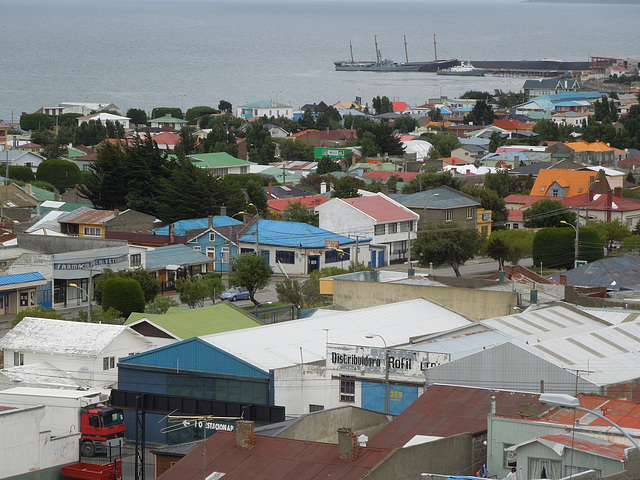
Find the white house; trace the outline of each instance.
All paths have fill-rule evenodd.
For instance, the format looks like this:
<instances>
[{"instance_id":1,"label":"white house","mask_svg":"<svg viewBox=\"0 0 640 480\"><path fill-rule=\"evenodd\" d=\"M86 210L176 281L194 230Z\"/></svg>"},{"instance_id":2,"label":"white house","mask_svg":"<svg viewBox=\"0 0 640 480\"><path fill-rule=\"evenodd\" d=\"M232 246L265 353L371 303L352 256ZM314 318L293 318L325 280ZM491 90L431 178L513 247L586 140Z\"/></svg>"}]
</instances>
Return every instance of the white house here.
<instances>
[{"instance_id":1,"label":"white house","mask_svg":"<svg viewBox=\"0 0 640 480\"><path fill-rule=\"evenodd\" d=\"M9 178L11 178L11 166L26 166L31 168L35 172L37 168L45 159L43 156L33 152L14 149L10 149L0 153L0 163L5 163L9 162Z\"/></svg>"},{"instance_id":2,"label":"white house","mask_svg":"<svg viewBox=\"0 0 640 480\"><path fill-rule=\"evenodd\" d=\"M372 266L383 266L395 261L406 261L410 241L416 238L416 234L419 215L383 194L379 193L375 195L344 199L335 198L315 208L319 216L319 226L324 229L352 236L372 237L372 244L384 246L383 257L372 260Z\"/></svg>"},{"instance_id":3,"label":"white house","mask_svg":"<svg viewBox=\"0 0 640 480\"><path fill-rule=\"evenodd\" d=\"M4 352L4 366L18 366L46 362L70 375L96 387L109 387L117 382L117 365L120 358L152 349L157 346L127 326L86 323L30 317L26 317L0 340L0 347Z\"/></svg>"},{"instance_id":4,"label":"white house","mask_svg":"<svg viewBox=\"0 0 640 480\"><path fill-rule=\"evenodd\" d=\"M363 234L358 237L342 235L304 223L260 219L252 224L248 231L238 238L237 243L241 253L255 252L257 248L262 257L266 259L272 271L292 275L309 274L314 271L326 267L335 266L347 269L351 261L368 263L370 254L369 243L371 239L370 234Z\"/></svg>"},{"instance_id":5,"label":"white house","mask_svg":"<svg viewBox=\"0 0 640 480\"><path fill-rule=\"evenodd\" d=\"M241 118L248 119L254 117L281 117L293 119L293 106L281 103L274 100L265 100L237 106L236 116Z\"/></svg>"},{"instance_id":6,"label":"white house","mask_svg":"<svg viewBox=\"0 0 640 480\"><path fill-rule=\"evenodd\" d=\"M121 124L124 129L127 130L129 129L129 125L130 119L126 117L109 113L101 112L88 115L81 117L77 117L78 125L81 125L92 120L101 122L102 124L106 126L106 122L109 121L113 123L117 123Z\"/></svg>"}]
</instances>

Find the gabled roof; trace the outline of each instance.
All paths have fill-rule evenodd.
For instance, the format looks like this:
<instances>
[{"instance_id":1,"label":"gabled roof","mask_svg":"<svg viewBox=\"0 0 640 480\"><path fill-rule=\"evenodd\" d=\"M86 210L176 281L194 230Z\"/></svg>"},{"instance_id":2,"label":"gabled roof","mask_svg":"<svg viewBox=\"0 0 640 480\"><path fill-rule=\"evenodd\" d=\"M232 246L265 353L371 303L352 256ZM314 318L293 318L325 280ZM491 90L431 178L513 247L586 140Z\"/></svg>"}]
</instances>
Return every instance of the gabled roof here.
<instances>
[{"instance_id":1,"label":"gabled roof","mask_svg":"<svg viewBox=\"0 0 640 480\"><path fill-rule=\"evenodd\" d=\"M179 244L160 247L158 247L146 253L146 270L161 270L171 265L183 266L203 264L211 262L211 258L185 245Z\"/></svg>"},{"instance_id":2,"label":"gabled roof","mask_svg":"<svg viewBox=\"0 0 640 480\"><path fill-rule=\"evenodd\" d=\"M346 203L372 218L378 223L393 222L407 220L417 220L420 216L405 207L400 206L389 198L382 194L337 200Z\"/></svg>"},{"instance_id":3,"label":"gabled roof","mask_svg":"<svg viewBox=\"0 0 640 480\"><path fill-rule=\"evenodd\" d=\"M77 118L80 120L88 120L86 121L93 120L106 121L108 120L113 121L130 120L130 118L118 115L116 115L104 112L100 112Z\"/></svg>"},{"instance_id":4,"label":"gabled roof","mask_svg":"<svg viewBox=\"0 0 640 480\"><path fill-rule=\"evenodd\" d=\"M384 337L390 346L406 343L411 336L444 331L457 327L474 323L474 321L425 299L412 300L345 312L336 312L316 318L312 317L267 325L235 332L229 332L201 337L205 341L222 349L264 370L286 367L300 363L300 349L304 350L304 363L313 362L326 359L327 328L329 333L329 342L353 345L374 346L379 345L379 339L366 339L365 332L374 331Z\"/></svg>"},{"instance_id":5,"label":"gabled roof","mask_svg":"<svg viewBox=\"0 0 640 480\"><path fill-rule=\"evenodd\" d=\"M262 100L264 101L259 101L242 105L239 105L239 108L292 108L292 106L287 104L279 103L273 100Z\"/></svg>"},{"instance_id":6,"label":"gabled roof","mask_svg":"<svg viewBox=\"0 0 640 480\"><path fill-rule=\"evenodd\" d=\"M174 146L180 143L181 139L180 135L175 133L166 131L153 136L152 139L159 145L169 145Z\"/></svg>"},{"instance_id":7,"label":"gabled roof","mask_svg":"<svg viewBox=\"0 0 640 480\"><path fill-rule=\"evenodd\" d=\"M6 383L14 386L29 387L27 386L78 390L83 388L86 389L89 385L78 378L54 366L47 362L41 362L27 365L11 366L0 370L0 384L4 383L2 377L6 378Z\"/></svg>"},{"instance_id":8,"label":"gabled roof","mask_svg":"<svg viewBox=\"0 0 640 480\"><path fill-rule=\"evenodd\" d=\"M356 240L304 223L269 220L260 219L258 229L259 243L265 245L280 246L294 248L325 248L325 240L337 241L341 245L355 244ZM247 232L237 240L240 242L256 244L256 224L254 223ZM360 242L365 242L370 239L360 239Z\"/></svg>"},{"instance_id":9,"label":"gabled roof","mask_svg":"<svg viewBox=\"0 0 640 480\"><path fill-rule=\"evenodd\" d=\"M286 210L290 204L300 203L307 208L312 208L327 202L329 199L323 196L319 195L310 195L312 196L296 197L287 198L279 199L271 199L267 201L268 206L272 209L280 211Z\"/></svg>"},{"instance_id":10,"label":"gabled roof","mask_svg":"<svg viewBox=\"0 0 640 480\"><path fill-rule=\"evenodd\" d=\"M100 225L104 225L106 222L114 217L114 210L103 210L93 209L89 207L80 207L78 209L60 216L58 218L58 223L79 224Z\"/></svg>"},{"instance_id":11,"label":"gabled roof","mask_svg":"<svg viewBox=\"0 0 640 480\"><path fill-rule=\"evenodd\" d=\"M174 234L177 236L184 236L186 231L189 230L206 229L209 225L209 220L208 216L203 218L182 220L173 223L174 227ZM242 222L236 219L226 216L214 216L212 220L213 224L213 227L217 227L242 224ZM168 235L170 227L171 226L167 225L154 231L158 235Z\"/></svg>"},{"instance_id":12,"label":"gabled roof","mask_svg":"<svg viewBox=\"0 0 640 480\"><path fill-rule=\"evenodd\" d=\"M590 143L582 140L578 142L565 142L565 146L566 145L571 148L576 152L591 151L593 152L598 151L602 152L607 151L613 151L614 149L603 142L599 141Z\"/></svg>"},{"instance_id":13,"label":"gabled roof","mask_svg":"<svg viewBox=\"0 0 640 480\"><path fill-rule=\"evenodd\" d=\"M557 454L561 455L565 448L582 451L589 454L623 461L626 457L625 452L629 447L622 445L609 442L595 437L577 433L571 433L566 432L546 435L520 443L508 448L515 450L526 445L536 442L541 444L551 449Z\"/></svg>"},{"instance_id":14,"label":"gabled roof","mask_svg":"<svg viewBox=\"0 0 640 480\"><path fill-rule=\"evenodd\" d=\"M551 197L550 189L553 184L557 183L568 188L565 197L569 197L581 194L587 192L589 185L596 179L596 172L590 171L578 171L554 169L544 169L539 171L537 178L531 190L531 196L542 197Z\"/></svg>"},{"instance_id":15,"label":"gabled roof","mask_svg":"<svg viewBox=\"0 0 640 480\"><path fill-rule=\"evenodd\" d=\"M171 115L165 115L165 116L152 119L148 120L149 123L180 123L178 124L188 123L187 121L180 118L174 117Z\"/></svg>"},{"instance_id":16,"label":"gabled roof","mask_svg":"<svg viewBox=\"0 0 640 480\"><path fill-rule=\"evenodd\" d=\"M410 181L418 176L418 172L401 172L381 171L375 170L373 171L363 172L362 176L367 178L384 182L388 181L392 176L397 176L401 178L403 182Z\"/></svg>"},{"instance_id":17,"label":"gabled roof","mask_svg":"<svg viewBox=\"0 0 640 480\"><path fill-rule=\"evenodd\" d=\"M30 317L26 317L0 340L0 349L16 350L70 355L95 356L99 354L123 332L128 331L132 334L139 335L127 327L119 325L88 323Z\"/></svg>"},{"instance_id":18,"label":"gabled roof","mask_svg":"<svg viewBox=\"0 0 640 480\"><path fill-rule=\"evenodd\" d=\"M247 313L227 303L218 303L218 304L196 309L186 308L171 308L164 314L156 315L132 312L123 325L128 325L137 330L136 326L145 322L169 333L177 339L182 340L194 337L234 330L238 330L263 325Z\"/></svg>"},{"instance_id":19,"label":"gabled roof","mask_svg":"<svg viewBox=\"0 0 640 480\"><path fill-rule=\"evenodd\" d=\"M516 119L503 119L501 120L494 120L493 126L506 130L510 131L523 130L528 130L528 131L532 130L535 124L534 123L528 124Z\"/></svg>"},{"instance_id":20,"label":"gabled roof","mask_svg":"<svg viewBox=\"0 0 640 480\"><path fill-rule=\"evenodd\" d=\"M569 285L580 286L605 286L609 289L617 290L624 289L640 289L640 255L625 255L620 257L613 257L597 260L586 265L572 269L562 274L566 277L566 283ZM559 274L551 277L555 282L560 280Z\"/></svg>"},{"instance_id":21,"label":"gabled roof","mask_svg":"<svg viewBox=\"0 0 640 480\"><path fill-rule=\"evenodd\" d=\"M372 447L385 448L401 448L417 436L426 436L447 437L466 432L476 436L487 431L487 415L491 410L491 397L496 396L496 413L503 415L517 415L521 406L535 404L540 412L553 408L539 403L539 394L458 386L432 385L399 415L372 438L367 445Z\"/></svg>"},{"instance_id":22,"label":"gabled roof","mask_svg":"<svg viewBox=\"0 0 640 480\"><path fill-rule=\"evenodd\" d=\"M448 187L440 187L411 194L399 194L389 195L392 199L409 208L445 209L467 207L480 206L480 200Z\"/></svg>"},{"instance_id":23,"label":"gabled roof","mask_svg":"<svg viewBox=\"0 0 640 480\"><path fill-rule=\"evenodd\" d=\"M581 407L591 410L597 410L614 422L624 428L636 429L640 429L640 403L634 401L610 398L592 395L578 394L577 397ZM567 408L559 408L553 410L543 418L545 421L567 425L573 425L575 421L579 421L580 426L586 426L593 427L597 426L609 428L610 424L599 418L586 412Z\"/></svg>"},{"instance_id":24,"label":"gabled roof","mask_svg":"<svg viewBox=\"0 0 640 480\"><path fill-rule=\"evenodd\" d=\"M206 464L205 473L208 477L216 472L224 473L223 480L245 480L251 478L262 478L272 480L318 480L332 478L344 480L356 480L362 478L389 454L391 450L374 448L368 446L360 449L356 458L352 461L339 460L338 445L255 435L255 444L251 449L237 448L236 433L220 431L206 440ZM158 480L201 480L203 476L203 459L204 445L199 445L191 452L158 478Z\"/></svg>"}]
</instances>

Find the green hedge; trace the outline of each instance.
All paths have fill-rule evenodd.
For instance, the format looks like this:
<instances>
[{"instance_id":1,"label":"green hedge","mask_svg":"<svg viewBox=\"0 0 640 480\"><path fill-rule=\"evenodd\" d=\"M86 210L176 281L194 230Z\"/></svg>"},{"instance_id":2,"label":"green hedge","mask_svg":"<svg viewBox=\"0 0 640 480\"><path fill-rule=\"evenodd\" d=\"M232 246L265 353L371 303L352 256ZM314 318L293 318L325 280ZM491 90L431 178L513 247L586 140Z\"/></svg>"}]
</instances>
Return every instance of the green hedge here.
<instances>
[{"instance_id":1,"label":"green hedge","mask_svg":"<svg viewBox=\"0 0 640 480\"><path fill-rule=\"evenodd\" d=\"M119 311L125 319L133 312L144 312L145 306L144 294L140 285L136 280L129 278L113 278L105 281L102 291L102 308L106 310L113 308Z\"/></svg>"}]
</instances>

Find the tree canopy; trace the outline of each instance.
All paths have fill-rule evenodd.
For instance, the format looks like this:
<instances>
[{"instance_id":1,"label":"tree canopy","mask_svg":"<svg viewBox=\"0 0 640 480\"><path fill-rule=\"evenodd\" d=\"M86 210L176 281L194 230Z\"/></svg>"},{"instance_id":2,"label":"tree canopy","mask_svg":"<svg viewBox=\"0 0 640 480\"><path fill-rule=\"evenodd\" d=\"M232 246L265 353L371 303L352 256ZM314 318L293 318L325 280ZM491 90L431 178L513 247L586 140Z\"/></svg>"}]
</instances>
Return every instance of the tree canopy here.
<instances>
[{"instance_id":1,"label":"tree canopy","mask_svg":"<svg viewBox=\"0 0 640 480\"><path fill-rule=\"evenodd\" d=\"M526 228L534 228L557 227L561 226L563 221L575 225L576 214L567 208L559 201L546 198L536 202L523 212L523 216Z\"/></svg>"},{"instance_id":2,"label":"tree canopy","mask_svg":"<svg viewBox=\"0 0 640 480\"><path fill-rule=\"evenodd\" d=\"M234 286L240 286L246 288L249 292L250 300L256 305L260 304L255 300L255 293L260 289L267 285L271 276L271 270L265 258L259 255L250 254L242 254L233 259L232 264L232 271L229 277L230 284Z\"/></svg>"},{"instance_id":3,"label":"tree canopy","mask_svg":"<svg viewBox=\"0 0 640 480\"><path fill-rule=\"evenodd\" d=\"M417 258L420 266L427 267L431 261L436 266L449 264L453 269L457 277L461 277L459 267L474 257L481 247L483 238L476 228L464 228L454 222L435 226L430 224L418 232L417 237L412 246L412 255Z\"/></svg>"}]
</instances>

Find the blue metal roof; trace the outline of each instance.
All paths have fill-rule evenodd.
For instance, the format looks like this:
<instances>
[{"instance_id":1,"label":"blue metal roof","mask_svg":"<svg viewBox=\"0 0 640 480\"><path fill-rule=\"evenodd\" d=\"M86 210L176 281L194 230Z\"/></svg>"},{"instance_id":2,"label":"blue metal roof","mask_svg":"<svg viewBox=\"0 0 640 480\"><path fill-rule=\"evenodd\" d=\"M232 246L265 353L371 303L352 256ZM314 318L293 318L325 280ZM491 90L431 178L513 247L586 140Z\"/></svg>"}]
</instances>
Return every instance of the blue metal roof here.
<instances>
[{"instance_id":1,"label":"blue metal roof","mask_svg":"<svg viewBox=\"0 0 640 480\"><path fill-rule=\"evenodd\" d=\"M351 244L355 244L355 240L308 224L303 223L269 220L263 220L259 220L258 235L259 243L265 245L279 246L297 248L325 248L325 240L338 241L340 245ZM256 226L254 223L247 233L238 239L239 242L252 243L256 243ZM372 240L368 238L359 240L365 242Z\"/></svg>"},{"instance_id":2,"label":"blue metal roof","mask_svg":"<svg viewBox=\"0 0 640 480\"><path fill-rule=\"evenodd\" d=\"M209 221L208 216L204 218L183 220L174 223L174 234L178 236L184 236L186 231L186 230L205 229L209 227ZM213 219L213 227L217 227L224 226L241 224L242 222L227 216L215 216ZM169 235L169 225L168 225L154 231L159 235Z\"/></svg>"},{"instance_id":3,"label":"blue metal roof","mask_svg":"<svg viewBox=\"0 0 640 480\"><path fill-rule=\"evenodd\" d=\"M160 247L158 247L153 250L146 253L146 270L154 270L163 269L170 265L177 265L181 266L202 264L210 262L211 258L185 245L179 244Z\"/></svg>"},{"instance_id":4,"label":"blue metal roof","mask_svg":"<svg viewBox=\"0 0 640 480\"><path fill-rule=\"evenodd\" d=\"M16 284L25 283L36 281L42 281L47 279L38 272L28 272L30 273L16 274L12 275L0 276L0 286L4 286Z\"/></svg>"},{"instance_id":5,"label":"blue metal roof","mask_svg":"<svg viewBox=\"0 0 640 480\"><path fill-rule=\"evenodd\" d=\"M124 364L128 364L194 371L269 378L269 374L251 364L196 337L152 350L123 358L119 361Z\"/></svg>"}]
</instances>

